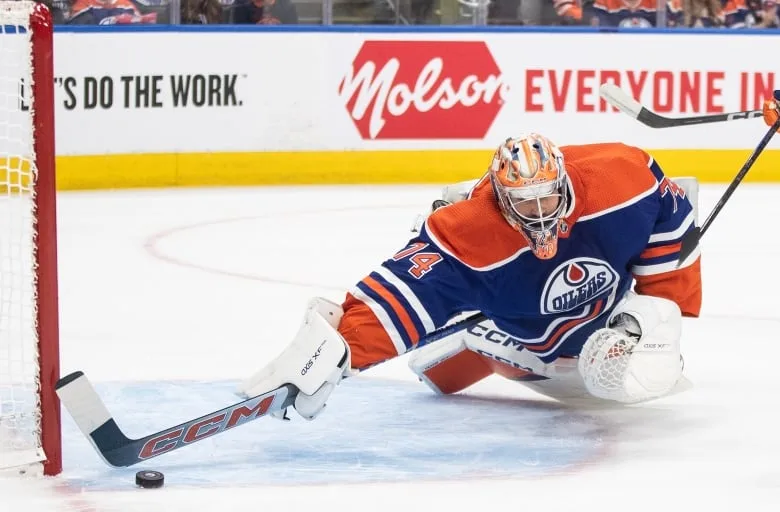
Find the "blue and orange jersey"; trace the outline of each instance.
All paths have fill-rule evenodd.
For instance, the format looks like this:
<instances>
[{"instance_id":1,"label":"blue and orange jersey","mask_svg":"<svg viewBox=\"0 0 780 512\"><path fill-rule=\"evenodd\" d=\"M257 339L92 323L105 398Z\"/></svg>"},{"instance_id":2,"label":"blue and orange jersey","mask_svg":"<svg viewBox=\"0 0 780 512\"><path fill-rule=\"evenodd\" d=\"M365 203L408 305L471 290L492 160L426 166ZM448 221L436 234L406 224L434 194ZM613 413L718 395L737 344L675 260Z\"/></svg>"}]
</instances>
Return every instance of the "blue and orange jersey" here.
<instances>
[{"instance_id":1,"label":"blue and orange jersey","mask_svg":"<svg viewBox=\"0 0 780 512\"><path fill-rule=\"evenodd\" d=\"M721 2L723 8L722 13L724 17L724 23L727 28L743 28L747 27L747 21L750 10L747 4L746 0L727 0Z\"/></svg>"},{"instance_id":2,"label":"blue and orange jersey","mask_svg":"<svg viewBox=\"0 0 780 512\"><path fill-rule=\"evenodd\" d=\"M751 11L746 0L720 0L717 13L710 15L703 13L699 16L693 16L686 24L690 27L703 27L708 28L715 27L738 28L744 28L748 26L748 17Z\"/></svg>"},{"instance_id":3,"label":"blue and orange jersey","mask_svg":"<svg viewBox=\"0 0 780 512\"><path fill-rule=\"evenodd\" d=\"M598 20L600 26L647 28L657 26L657 0L595 0L591 6L592 13ZM671 0L666 2L667 25L676 26L680 24L682 16L682 6L679 0Z\"/></svg>"},{"instance_id":4,"label":"blue and orange jersey","mask_svg":"<svg viewBox=\"0 0 780 512\"><path fill-rule=\"evenodd\" d=\"M698 316L701 304L701 278L699 248L678 267L682 236L695 226L694 210L684 191L666 177L657 162L643 150L617 143L561 147L574 196L565 217L560 222L557 254L547 261L536 258L521 233L509 226L500 213L488 176L480 180L465 200L440 208L428 217L417 236L371 272L347 294L339 330L352 349L353 367L362 369L411 350L425 334L441 327L461 313L480 311L545 362L578 355L588 336L603 325L618 300L632 287L637 293L663 297L675 301L686 316Z\"/></svg>"},{"instance_id":5,"label":"blue and orange jersey","mask_svg":"<svg viewBox=\"0 0 780 512\"><path fill-rule=\"evenodd\" d=\"M72 7L69 21L81 24L100 24L102 20L115 16L126 15L139 15L140 12L137 6L130 0L76 0Z\"/></svg>"}]
</instances>

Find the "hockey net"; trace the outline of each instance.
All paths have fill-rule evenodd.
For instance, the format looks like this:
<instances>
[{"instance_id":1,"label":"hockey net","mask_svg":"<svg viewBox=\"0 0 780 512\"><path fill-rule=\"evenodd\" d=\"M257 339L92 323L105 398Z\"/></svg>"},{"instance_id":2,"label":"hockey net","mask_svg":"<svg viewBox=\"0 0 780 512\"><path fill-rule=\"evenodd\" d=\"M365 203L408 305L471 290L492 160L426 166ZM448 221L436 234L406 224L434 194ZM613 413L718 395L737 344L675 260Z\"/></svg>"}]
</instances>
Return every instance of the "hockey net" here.
<instances>
[{"instance_id":1,"label":"hockey net","mask_svg":"<svg viewBox=\"0 0 780 512\"><path fill-rule=\"evenodd\" d=\"M51 15L44 6L30 1L0 1L0 469L19 468L23 473L38 467L50 475L61 471L60 414L53 387L59 374L58 336L53 118L53 41Z\"/></svg>"}]
</instances>

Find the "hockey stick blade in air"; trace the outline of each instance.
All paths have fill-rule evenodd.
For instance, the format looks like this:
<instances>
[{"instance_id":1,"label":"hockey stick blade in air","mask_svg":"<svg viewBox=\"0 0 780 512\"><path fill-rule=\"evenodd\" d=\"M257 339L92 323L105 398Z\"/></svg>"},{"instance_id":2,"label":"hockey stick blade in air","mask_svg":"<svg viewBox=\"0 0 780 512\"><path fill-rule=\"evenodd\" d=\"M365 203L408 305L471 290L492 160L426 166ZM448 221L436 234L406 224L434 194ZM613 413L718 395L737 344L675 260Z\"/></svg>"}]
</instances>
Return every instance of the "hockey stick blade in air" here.
<instances>
[{"instance_id":1,"label":"hockey stick blade in air","mask_svg":"<svg viewBox=\"0 0 780 512\"><path fill-rule=\"evenodd\" d=\"M687 117L673 118L661 116L645 107L635 99L630 96L622 89L612 83L605 83L600 86L600 94L609 104L642 123L652 128L667 128L703 124L745 119L753 118L762 116L762 110L755 110Z\"/></svg>"},{"instance_id":2,"label":"hockey stick blade in air","mask_svg":"<svg viewBox=\"0 0 780 512\"><path fill-rule=\"evenodd\" d=\"M59 379L55 388L62 403L70 413L77 425L106 463L115 467L128 467L205 439L292 405L298 391L294 386L287 384L261 395L256 396L203 416L138 439L128 438L119 427L83 372L78 371Z\"/></svg>"}]
</instances>

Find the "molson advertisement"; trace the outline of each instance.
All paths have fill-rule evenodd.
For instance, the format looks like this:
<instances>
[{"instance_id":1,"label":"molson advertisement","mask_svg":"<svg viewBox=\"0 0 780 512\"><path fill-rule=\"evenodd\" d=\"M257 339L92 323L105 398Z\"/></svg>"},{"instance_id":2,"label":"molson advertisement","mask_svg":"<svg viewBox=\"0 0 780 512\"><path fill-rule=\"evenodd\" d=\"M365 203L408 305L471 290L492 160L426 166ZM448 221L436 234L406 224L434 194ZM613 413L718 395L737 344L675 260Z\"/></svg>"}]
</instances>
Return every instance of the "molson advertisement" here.
<instances>
[{"instance_id":1,"label":"molson advertisement","mask_svg":"<svg viewBox=\"0 0 780 512\"><path fill-rule=\"evenodd\" d=\"M658 114L671 117L723 113L757 108L775 87L775 68L754 48L758 38L771 46L780 36L631 33L443 32L281 32L156 32L56 33L55 46L57 147L62 188L230 184L361 183L443 183L478 177L485 171L495 147L508 137L531 131L542 133L561 145L619 141L649 150L670 176L693 175L704 181L728 182L737 172L766 129L761 119L744 119L714 124L660 129L648 128L610 106L598 94L599 85L611 81ZM780 155L770 144L747 180L775 181ZM236 48L264 48L259 58L248 58Z\"/></svg>"}]
</instances>

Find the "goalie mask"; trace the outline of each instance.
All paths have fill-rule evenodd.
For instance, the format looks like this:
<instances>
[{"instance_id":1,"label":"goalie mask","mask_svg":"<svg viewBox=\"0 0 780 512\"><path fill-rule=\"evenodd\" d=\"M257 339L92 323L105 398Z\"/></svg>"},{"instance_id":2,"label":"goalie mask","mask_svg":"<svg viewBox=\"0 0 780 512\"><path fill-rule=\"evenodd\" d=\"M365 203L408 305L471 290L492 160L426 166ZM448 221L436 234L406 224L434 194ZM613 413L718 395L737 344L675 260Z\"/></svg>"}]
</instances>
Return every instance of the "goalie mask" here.
<instances>
[{"instance_id":1,"label":"goalie mask","mask_svg":"<svg viewBox=\"0 0 780 512\"><path fill-rule=\"evenodd\" d=\"M561 219L569 213L573 200L570 184L564 165L563 153L550 141L539 134L531 134L517 139L508 139L496 151L489 171L492 185L501 212L508 223L523 234L535 256L541 259L551 259L557 252L558 231Z\"/></svg>"}]
</instances>

